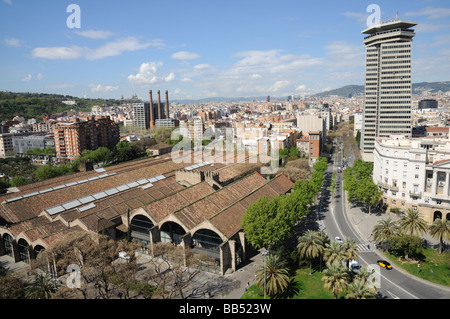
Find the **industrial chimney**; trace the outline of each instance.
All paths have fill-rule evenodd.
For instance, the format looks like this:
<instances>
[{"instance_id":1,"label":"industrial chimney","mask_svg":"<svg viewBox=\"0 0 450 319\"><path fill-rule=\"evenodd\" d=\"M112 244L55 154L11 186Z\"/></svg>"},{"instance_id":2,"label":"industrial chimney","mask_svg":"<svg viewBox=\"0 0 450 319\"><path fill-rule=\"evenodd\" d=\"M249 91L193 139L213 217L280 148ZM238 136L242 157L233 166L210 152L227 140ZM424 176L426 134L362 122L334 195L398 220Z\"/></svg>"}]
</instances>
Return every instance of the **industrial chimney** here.
<instances>
[{"instance_id":1,"label":"industrial chimney","mask_svg":"<svg viewBox=\"0 0 450 319\"><path fill-rule=\"evenodd\" d=\"M152 90L149 91L150 99L150 127L151 129L154 125L155 124L154 119L153 105Z\"/></svg>"},{"instance_id":2,"label":"industrial chimney","mask_svg":"<svg viewBox=\"0 0 450 319\"><path fill-rule=\"evenodd\" d=\"M169 105L168 90L166 90L165 93L166 102L165 105L165 118L168 119L169 119Z\"/></svg>"},{"instance_id":3,"label":"industrial chimney","mask_svg":"<svg viewBox=\"0 0 450 319\"><path fill-rule=\"evenodd\" d=\"M161 119L161 101L160 94L160 90L157 91L158 99L158 119Z\"/></svg>"}]
</instances>

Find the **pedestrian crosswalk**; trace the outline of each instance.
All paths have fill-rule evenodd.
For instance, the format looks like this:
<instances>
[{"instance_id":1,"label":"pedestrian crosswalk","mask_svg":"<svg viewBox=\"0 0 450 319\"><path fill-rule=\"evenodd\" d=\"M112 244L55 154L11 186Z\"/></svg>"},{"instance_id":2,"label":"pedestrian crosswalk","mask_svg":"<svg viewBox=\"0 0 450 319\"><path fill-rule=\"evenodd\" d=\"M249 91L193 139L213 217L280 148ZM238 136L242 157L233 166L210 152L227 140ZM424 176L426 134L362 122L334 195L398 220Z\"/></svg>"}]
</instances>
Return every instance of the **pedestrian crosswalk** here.
<instances>
[{"instance_id":1,"label":"pedestrian crosswalk","mask_svg":"<svg viewBox=\"0 0 450 319\"><path fill-rule=\"evenodd\" d=\"M371 248L369 244L357 244L357 250L360 252L367 251L371 251Z\"/></svg>"}]
</instances>

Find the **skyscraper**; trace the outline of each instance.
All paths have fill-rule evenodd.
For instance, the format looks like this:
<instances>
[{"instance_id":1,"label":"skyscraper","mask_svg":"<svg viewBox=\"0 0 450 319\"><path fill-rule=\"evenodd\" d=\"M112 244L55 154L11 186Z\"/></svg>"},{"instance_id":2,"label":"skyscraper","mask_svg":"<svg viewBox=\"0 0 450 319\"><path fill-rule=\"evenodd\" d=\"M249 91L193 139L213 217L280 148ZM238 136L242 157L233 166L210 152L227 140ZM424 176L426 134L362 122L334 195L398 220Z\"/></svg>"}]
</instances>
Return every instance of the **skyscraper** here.
<instances>
[{"instance_id":1,"label":"skyscraper","mask_svg":"<svg viewBox=\"0 0 450 319\"><path fill-rule=\"evenodd\" d=\"M374 26L362 31L362 33L369 35L364 38L366 53L365 95L361 141L362 159L366 161L373 161L373 153L376 137L388 137L392 134L400 134L411 137L411 43L415 33L411 28L418 24L414 22L397 20Z\"/></svg>"}]
</instances>

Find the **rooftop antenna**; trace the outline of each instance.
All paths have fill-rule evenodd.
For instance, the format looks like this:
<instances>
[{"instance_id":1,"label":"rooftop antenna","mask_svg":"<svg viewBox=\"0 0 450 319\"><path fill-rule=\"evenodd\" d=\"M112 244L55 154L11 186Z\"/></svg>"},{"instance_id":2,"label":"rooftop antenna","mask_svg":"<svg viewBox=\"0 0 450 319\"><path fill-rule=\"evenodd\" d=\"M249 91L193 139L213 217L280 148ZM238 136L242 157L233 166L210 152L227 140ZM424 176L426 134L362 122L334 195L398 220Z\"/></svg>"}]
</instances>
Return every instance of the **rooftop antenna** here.
<instances>
[{"instance_id":1,"label":"rooftop antenna","mask_svg":"<svg viewBox=\"0 0 450 319\"><path fill-rule=\"evenodd\" d=\"M400 20L399 19L398 10L396 13L396 21Z\"/></svg>"}]
</instances>

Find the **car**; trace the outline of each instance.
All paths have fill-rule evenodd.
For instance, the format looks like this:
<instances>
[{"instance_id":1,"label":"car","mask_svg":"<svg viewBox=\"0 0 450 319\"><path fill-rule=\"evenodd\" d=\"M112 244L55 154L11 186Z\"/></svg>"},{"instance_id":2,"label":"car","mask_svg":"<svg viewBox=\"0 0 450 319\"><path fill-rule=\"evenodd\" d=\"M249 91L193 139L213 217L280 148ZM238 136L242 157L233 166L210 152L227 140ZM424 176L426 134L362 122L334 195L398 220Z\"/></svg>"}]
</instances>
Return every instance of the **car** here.
<instances>
[{"instance_id":1,"label":"car","mask_svg":"<svg viewBox=\"0 0 450 319\"><path fill-rule=\"evenodd\" d=\"M336 238L335 236L335 241L340 242L338 243L343 243L343 242L341 238L337 236Z\"/></svg>"},{"instance_id":2,"label":"car","mask_svg":"<svg viewBox=\"0 0 450 319\"><path fill-rule=\"evenodd\" d=\"M388 269L392 269L392 265L388 262L384 260L379 260L377 261L378 265L379 265L384 268Z\"/></svg>"},{"instance_id":3,"label":"car","mask_svg":"<svg viewBox=\"0 0 450 319\"><path fill-rule=\"evenodd\" d=\"M353 260L350 263L350 267L349 267L352 274L358 274L360 272L361 268L361 267L358 263L357 261Z\"/></svg>"}]
</instances>

